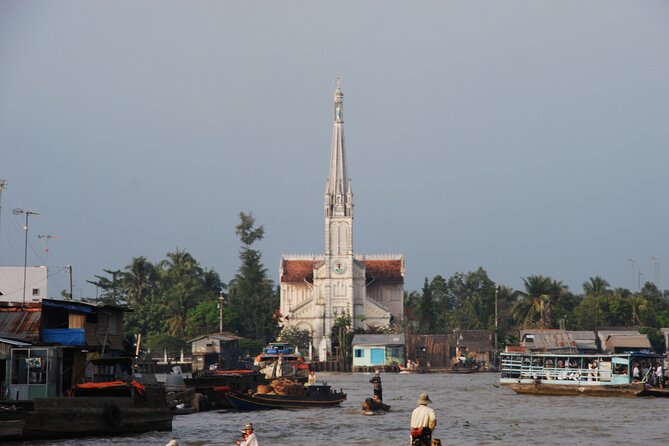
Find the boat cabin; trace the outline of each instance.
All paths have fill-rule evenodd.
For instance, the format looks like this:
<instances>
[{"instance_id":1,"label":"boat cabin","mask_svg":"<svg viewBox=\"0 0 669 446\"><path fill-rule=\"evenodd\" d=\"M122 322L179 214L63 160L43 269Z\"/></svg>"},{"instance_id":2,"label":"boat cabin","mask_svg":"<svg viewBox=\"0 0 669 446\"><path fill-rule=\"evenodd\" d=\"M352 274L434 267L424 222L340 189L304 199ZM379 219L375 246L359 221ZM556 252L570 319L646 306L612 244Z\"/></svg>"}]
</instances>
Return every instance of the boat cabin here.
<instances>
[{"instance_id":1,"label":"boat cabin","mask_svg":"<svg viewBox=\"0 0 669 446\"><path fill-rule=\"evenodd\" d=\"M565 386L612 385L630 384L636 380L633 374L635 366L639 369L638 381L652 383L654 378L653 372L656 363L664 364L664 355L647 352L633 352L614 354L593 354L589 355L571 354L536 353L512 352L501 354L501 376L500 383L533 383L548 382Z\"/></svg>"}]
</instances>

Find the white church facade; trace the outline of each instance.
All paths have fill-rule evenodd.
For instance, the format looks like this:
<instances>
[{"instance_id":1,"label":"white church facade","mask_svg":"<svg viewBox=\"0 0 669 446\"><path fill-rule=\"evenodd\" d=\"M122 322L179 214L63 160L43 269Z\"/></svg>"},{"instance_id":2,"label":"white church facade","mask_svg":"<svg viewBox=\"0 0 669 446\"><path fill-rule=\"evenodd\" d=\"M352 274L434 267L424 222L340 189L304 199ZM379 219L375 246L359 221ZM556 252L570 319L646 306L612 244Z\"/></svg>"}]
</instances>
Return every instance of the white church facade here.
<instances>
[{"instance_id":1,"label":"white church facade","mask_svg":"<svg viewBox=\"0 0 669 446\"><path fill-rule=\"evenodd\" d=\"M403 316L404 278L404 257L400 255L361 255L353 252L353 195L347 170L344 140L343 94L338 85L334 95L334 122L329 171L324 200L325 234L325 252L319 255L283 255L280 262L280 289L281 295L280 310L284 318L284 326L310 330L320 361L332 351L331 331L334 323L339 316L350 316L354 328L363 328L387 326L393 320L400 320Z\"/></svg>"}]
</instances>

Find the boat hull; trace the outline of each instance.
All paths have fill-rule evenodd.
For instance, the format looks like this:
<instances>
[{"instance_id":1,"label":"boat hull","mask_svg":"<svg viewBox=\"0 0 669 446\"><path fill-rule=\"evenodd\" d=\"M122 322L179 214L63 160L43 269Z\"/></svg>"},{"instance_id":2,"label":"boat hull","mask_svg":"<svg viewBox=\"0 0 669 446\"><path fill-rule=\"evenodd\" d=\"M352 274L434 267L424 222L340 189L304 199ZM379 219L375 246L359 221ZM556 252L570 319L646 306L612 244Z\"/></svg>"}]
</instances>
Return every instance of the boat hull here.
<instances>
[{"instance_id":1,"label":"boat hull","mask_svg":"<svg viewBox=\"0 0 669 446\"><path fill-rule=\"evenodd\" d=\"M342 393L334 393L327 399L314 399L306 397L283 395L248 395L229 393L227 397L230 403L235 409L245 411L279 409L298 409L314 407L332 407L337 406L346 400L346 395Z\"/></svg>"},{"instance_id":2,"label":"boat hull","mask_svg":"<svg viewBox=\"0 0 669 446\"><path fill-rule=\"evenodd\" d=\"M172 429L173 412L169 408L166 401L164 389L153 391L147 387L146 394L140 397L87 397L37 398L31 401L6 401L3 406L12 407L16 410L0 411L0 423L9 420L20 420L24 422L22 432L19 438L23 440L51 438L69 438L85 436L115 435L153 431L168 431Z\"/></svg>"},{"instance_id":3,"label":"boat hull","mask_svg":"<svg viewBox=\"0 0 669 446\"><path fill-rule=\"evenodd\" d=\"M510 383L501 383L502 386L508 387L518 394L543 395L564 396L599 396L606 397L610 396L625 397L654 396L660 396L665 397L669 396L669 392L664 391L664 389L653 389L640 382L627 384L615 385L602 385L582 383L567 384L563 384L540 382L520 382Z\"/></svg>"}]
</instances>

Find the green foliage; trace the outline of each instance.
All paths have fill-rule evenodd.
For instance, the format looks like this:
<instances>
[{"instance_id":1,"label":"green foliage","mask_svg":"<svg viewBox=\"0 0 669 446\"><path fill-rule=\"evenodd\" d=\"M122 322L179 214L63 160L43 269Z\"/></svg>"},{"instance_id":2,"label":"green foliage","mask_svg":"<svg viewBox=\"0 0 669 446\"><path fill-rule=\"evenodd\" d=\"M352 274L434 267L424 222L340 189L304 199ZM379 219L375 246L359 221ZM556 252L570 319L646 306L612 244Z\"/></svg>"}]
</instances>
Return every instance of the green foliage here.
<instances>
[{"instance_id":1,"label":"green foliage","mask_svg":"<svg viewBox=\"0 0 669 446\"><path fill-rule=\"evenodd\" d=\"M185 353L190 350L190 346L186 341L181 338L169 335L170 334L155 334L148 337L146 341L145 346L156 356L162 355L164 351L167 351L168 358L176 358L180 356L182 349Z\"/></svg>"},{"instance_id":2,"label":"green foliage","mask_svg":"<svg viewBox=\"0 0 669 446\"><path fill-rule=\"evenodd\" d=\"M345 363L348 364L352 363L352 341L354 334L352 327L352 321L349 315L340 315L334 321L332 329L333 349L336 348L339 354L339 359Z\"/></svg>"},{"instance_id":3,"label":"green foliage","mask_svg":"<svg viewBox=\"0 0 669 446\"><path fill-rule=\"evenodd\" d=\"M298 347L299 351L306 352L309 350L309 346L312 342L312 338L310 330L306 329L300 329L296 327L287 327L282 330L280 337L281 341Z\"/></svg>"},{"instance_id":4,"label":"green foliage","mask_svg":"<svg viewBox=\"0 0 669 446\"><path fill-rule=\"evenodd\" d=\"M186 320L186 330L190 338L217 332L218 332L220 327L220 315L219 302L212 300L207 300L199 303L195 307L188 310Z\"/></svg>"},{"instance_id":5,"label":"green foliage","mask_svg":"<svg viewBox=\"0 0 669 446\"><path fill-rule=\"evenodd\" d=\"M244 337L255 339L261 339L268 342L276 338L279 330L278 320L279 296L274 290L274 285L261 261L261 253L251 248L251 244L262 239L264 232L263 227L254 228L255 220L251 215L240 212L240 224L235 228L242 244L240 251L240 258L241 264L237 273L231 282L228 303L234 310L235 319L230 320L231 328Z\"/></svg>"}]
</instances>

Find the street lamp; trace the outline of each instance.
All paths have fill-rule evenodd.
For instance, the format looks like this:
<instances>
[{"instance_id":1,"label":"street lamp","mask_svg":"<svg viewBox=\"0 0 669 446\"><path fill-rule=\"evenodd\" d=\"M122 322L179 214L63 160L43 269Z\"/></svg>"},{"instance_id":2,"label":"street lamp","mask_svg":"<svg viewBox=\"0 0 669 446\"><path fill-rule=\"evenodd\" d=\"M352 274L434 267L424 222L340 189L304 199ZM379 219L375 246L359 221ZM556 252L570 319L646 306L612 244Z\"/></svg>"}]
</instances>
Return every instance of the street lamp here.
<instances>
[{"instance_id":1,"label":"street lamp","mask_svg":"<svg viewBox=\"0 0 669 446\"><path fill-rule=\"evenodd\" d=\"M30 215L39 215L39 213L27 209L13 208L13 214L16 215L25 214L25 224L24 228L25 234L24 259L23 289L23 306L25 306L26 296L26 288L27 256L28 232L29 227L28 223Z\"/></svg>"},{"instance_id":2,"label":"street lamp","mask_svg":"<svg viewBox=\"0 0 669 446\"><path fill-rule=\"evenodd\" d=\"M634 292L635 275L635 261L633 258L629 258L628 261L629 263L630 261L632 272L632 286L631 291Z\"/></svg>"},{"instance_id":3,"label":"street lamp","mask_svg":"<svg viewBox=\"0 0 669 446\"><path fill-rule=\"evenodd\" d=\"M225 301L225 296L222 290L221 289L219 296L219 304L218 304L220 312L219 317L219 332L223 334L223 305Z\"/></svg>"}]
</instances>

